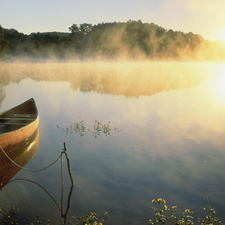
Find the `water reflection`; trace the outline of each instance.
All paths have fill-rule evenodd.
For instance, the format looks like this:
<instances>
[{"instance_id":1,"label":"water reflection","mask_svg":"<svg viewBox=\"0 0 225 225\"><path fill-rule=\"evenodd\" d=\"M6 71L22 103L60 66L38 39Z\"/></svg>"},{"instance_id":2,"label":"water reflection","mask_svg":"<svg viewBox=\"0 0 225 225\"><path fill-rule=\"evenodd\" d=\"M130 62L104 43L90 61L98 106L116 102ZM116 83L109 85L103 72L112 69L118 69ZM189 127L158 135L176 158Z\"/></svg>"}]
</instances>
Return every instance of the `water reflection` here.
<instances>
[{"instance_id":1,"label":"water reflection","mask_svg":"<svg viewBox=\"0 0 225 225\"><path fill-rule=\"evenodd\" d=\"M0 107L2 103L2 102L6 96L5 92L4 87L1 83L0 85Z\"/></svg>"},{"instance_id":2,"label":"water reflection","mask_svg":"<svg viewBox=\"0 0 225 225\"><path fill-rule=\"evenodd\" d=\"M225 102L225 69L222 74L217 75L215 79L209 83L210 88L212 93L216 99L218 99L223 105Z\"/></svg>"},{"instance_id":3,"label":"water reflection","mask_svg":"<svg viewBox=\"0 0 225 225\"><path fill-rule=\"evenodd\" d=\"M37 129L30 137L22 142L16 146L12 148L7 151L7 154L14 162L22 167L24 167L30 160L35 154L37 152L39 144L39 130ZM0 185L1 183L0 190L8 183L8 181L13 177L22 169L20 168L14 164L1 152L0 157L1 164L0 165Z\"/></svg>"},{"instance_id":4,"label":"water reflection","mask_svg":"<svg viewBox=\"0 0 225 225\"><path fill-rule=\"evenodd\" d=\"M75 176L76 184L75 190L71 199L71 214L75 212L83 215L94 210L98 212L108 211L110 218L108 224L145 224L150 216L151 199L161 197L167 200L169 206L173 204L182 209L189 208L197 213L193 217L198 218L203 206L200 198L202 187L207 189L209 194L212 198L213 206L220 215L224 215L225 204L222 200L225 182L224 175L225 143L224 139L225 105L221 98L222 94L216 95L217 86L223 82L224 64L156 63L130 64L124 63L100 64L88 63L78 64L74 63L42 64L12 64L3 70L11 77L6 80L4 85L6 97L2 105L4 108L6 103L14 98L27 98L28 94L34 96L38 103L40 113L41 145L34 163L45 165L55 157L56 151L64 140L69 145L72 172ZM79 135L85 133L89 127L84 124L90 124L96 119L100 121L109 121L124 132L113 132L108 136L100 135L96 138L92 138L92 133L88 132L81 139ZM50 168L49 174L34 178L46 185L46 189L55 191L58 184L57 169ZM42 206L44 200L40 196L32 199ZM71 132L71 123L73 134L58 131L63 128ZM10 71L10 66L17 71L17 75Z\"/></svg>"},{"instance_id":5,"label":"water reflection","mask_svg":"<svg viewBox=\"0 0 225 225\"><path fill-rule=\"evenodd\" d=\"M31 136L16 146L12 148L7 150L7 156L1 152L0 157L0 191L5 188L7 184L12 183L19 181L24 181L32 183L36 185L46 192L47 194L53 201L61 212L61 217L64 218L64 224L66 224L67 219L67 215L70 205L70 201L72 194L74 184L73 181L72 174L70 174L71 181L71 185L67 200L66 209L64 206L64 187L62 161L62 154L65 153L67 160L68 166L68 170L70 173L69 164L69 160L66 151L66 147L64 142L64 150L61 154L61 205L59 205L52 195L41 185L38 183L29 179L21 178L12 179L30 160L34 156L38 149L39 145L39 130L37 129ZM10 216L3 222L8 224ZM11 211L12 214L15 214L15 206ZM32 171L42 171L40 170L29 170ZM25 169L29 171L26 167ZM14 222L16 221L14 218Z\"/></svg>"},{"instance_id":6,"label":"water reflection","mask_svg":"<svg viewBox=\"0 0 225 225\"><path fill-rule=\"evenodd\" d=\"M93 91L102 94L123 95L127 97L137 97L145 95L149 96L163 91L176 90L176 89L193 87L198 85L207 78L211 77L212 68L210 64L192 63L113 63L36 63L32 64L20 63L7 63L0 66L1 84L5 86L12 82L14 83L18 83L24 79L30 78L36 81L43 81L66 82L70 82L70 88L75 91L79 90L83 92L89 92Z\"/></svg>"},{"instance_id":7,"label":"water reflection","mask_svg":"<svg viewBox=\"0 0 225 225\"><path fill-rule=\"evenodd\" d=\"M66 224L68 216L67 215L70 207L70 203L73 190L74 185L72 183L71 185L69 193L67 197L66 205L65 207L64 201L64 197L63 184L62 182L61 197L61 204L59 205L55 199L43 186L36 182L28 179L20 178L16 178L18 179L14 179L8 182L9 183L20 181L24 181L29 182L34 184L44 191L49 197L51 199L52 199L55 204L59 210L61 214L61 218L63 218L64 222L64 224ZM11 213L15 214L15 211L11 212ZM41 223L41 221L40 221L36 223Z\"/></svg>"}]
</instances>

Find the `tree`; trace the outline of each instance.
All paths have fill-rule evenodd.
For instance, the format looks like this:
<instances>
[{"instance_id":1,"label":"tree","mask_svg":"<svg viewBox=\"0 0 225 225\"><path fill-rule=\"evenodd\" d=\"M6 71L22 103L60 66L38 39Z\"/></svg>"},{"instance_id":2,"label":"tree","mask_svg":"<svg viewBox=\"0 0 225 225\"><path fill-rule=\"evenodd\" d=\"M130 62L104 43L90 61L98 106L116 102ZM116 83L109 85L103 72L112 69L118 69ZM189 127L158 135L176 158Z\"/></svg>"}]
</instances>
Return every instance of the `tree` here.
<instances>
[{"instance_id":1,"label":"tree","mask_svg":"<svg viewBox=\"0 0 225 225\"><path fill-rule=\"evenodd\" d=\"M81 33L85 35L90 32L92 31L92 24L91 24L83 23L85 24L80 24L80 28L79 29Z\"/></svg>"},{"instance_id":2,"label":"tree","mask_svg":"<svg viewBox=\"0 0 225 225\"><path fill-rule=\"evenodd\" d=\"M70 27L69 26L69 31L71 31L71 33L76 34L74 33L78 34L77 33L85 35L88 33L92 31L92 24L91 24L83 23L85 24L80 24L79 28L78 25L74 24Z\"/></svg>"},{"instance_id":3,"label":"tree","mask_svg":"<svg viewBox=\"0 0 225 225\"><path fill-rule=\"evenodd\" d=\"M4 31L1 25L0 26L0 54L6 49L8 45L8 41L4 39Z\"/></svg>"},{"instance_id":4,"label":"tree","mask_svg":"<svg viewBox=\"0 0 225 225\"><path fill-rule=\"evenodd\" d=\"M75 24L73 24L70 28L69 26L69 31L72 33L79 33L79 29L77 25Z\"/></svg>"}]
</instances>

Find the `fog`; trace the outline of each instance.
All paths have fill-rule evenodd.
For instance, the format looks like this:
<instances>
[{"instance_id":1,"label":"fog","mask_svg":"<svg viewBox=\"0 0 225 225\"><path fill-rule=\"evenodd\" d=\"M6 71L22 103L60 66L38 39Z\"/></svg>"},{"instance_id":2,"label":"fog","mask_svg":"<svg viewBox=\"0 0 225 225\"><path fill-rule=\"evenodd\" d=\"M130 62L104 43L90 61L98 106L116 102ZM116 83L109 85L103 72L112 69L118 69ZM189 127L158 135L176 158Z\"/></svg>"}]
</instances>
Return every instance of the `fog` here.
<instances>
[{"instance_id":1,"label":"fog","mask_svg":"<svg viewBox=\"0 0 225 225\"><path fill-rule=\"evenodd\" d=\"M8 42L8 48L4 56L4 61L22 61L25 59L29 61L50 60L55 60L66 61L70 60L77 61L97 61L101 60L106 61L150 61L190 61L194 62L199 61L225 61L225 46L224 42L213 42L209 40L205 40L201 35L190 32L186 33L179 31L167 30L160 26L153 23L142 23L142 21L132 21L130 20L125 23L116 22L112 23L104 23L95 25L89 24L72 25L69 29L71 33L50 32L42 33L33 33L29 35L25 35L13 29L10 30L4 29L4 37Z\"/></svg>"},{"instance_id":2,"label":"fog","mask_svg":"<svg viewBox=\"0 0 225 225\"><path fill-rule=\"evenodd\" d=\"M24 79L30 78L36 81L43 81L66 82L70 82L70 88L74 90L80 90L84 92L95 91L93 92L116 95L124 95L127 97L137 97L145 95L152 95L162 91L166 91L175 90L181 88L188 88L197 85L207 78L210 78L215 67L210 64L204 63L191 63L185 62L181 63L171 62L141 62L137 63L131 62L98 62L85 62L81 63L77 62L69 62L27 63L18 62L10 63L0 63L0 70L1 84L2 88L12 82L17 83ZM218 71L222 64L217 64Z\"/></svg>"}]
</instances>

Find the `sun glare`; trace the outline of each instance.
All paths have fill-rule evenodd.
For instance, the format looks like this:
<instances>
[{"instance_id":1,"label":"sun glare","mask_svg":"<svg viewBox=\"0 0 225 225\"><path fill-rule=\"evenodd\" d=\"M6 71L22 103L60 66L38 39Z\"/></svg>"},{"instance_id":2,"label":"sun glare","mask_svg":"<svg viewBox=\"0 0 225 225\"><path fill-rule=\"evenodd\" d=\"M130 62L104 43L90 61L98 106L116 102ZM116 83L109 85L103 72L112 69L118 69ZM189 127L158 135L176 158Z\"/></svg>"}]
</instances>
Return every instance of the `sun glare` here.
<instances>
[{"instance_id":1,"label":"sun glare","mask_svg":"<svg viewBox=\"0 0 225 225\"><path fill-rule=\"evenodd\" d=\"M219 35L219 39L220 41L224 41L225 43L225 29L221 30L221 31Z\"/></svg>"},{"instance_id":2,"label":"sun glare","mask_svg":"<svg viewBox=\"0 0 225 225\"><path fill-rule=\"evenodd\" d=\"M212 84L213 85L212 89L213 87L213 92L214 92L217 98L225 102L225 69L222 74L215 80L214 80Z\"/></svg>"}]
</instances>

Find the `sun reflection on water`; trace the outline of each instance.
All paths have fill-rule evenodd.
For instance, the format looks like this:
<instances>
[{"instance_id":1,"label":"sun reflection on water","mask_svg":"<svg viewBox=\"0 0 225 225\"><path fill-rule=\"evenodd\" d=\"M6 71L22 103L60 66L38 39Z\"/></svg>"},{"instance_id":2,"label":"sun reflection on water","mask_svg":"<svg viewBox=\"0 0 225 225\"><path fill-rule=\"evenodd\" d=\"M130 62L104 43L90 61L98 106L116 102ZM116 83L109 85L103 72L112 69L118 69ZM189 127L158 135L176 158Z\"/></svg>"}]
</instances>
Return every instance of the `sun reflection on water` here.
<instances>
[{"instance_id":1,"label":"sun reflection on water","mask_svg":"<svg viewBox=\"0 0 225 225\"><path fill-rule=\"evenodd\" d=\"M211 82L212 93L215 98L221 102L225 103L225 68L224 66L224 70L220 73L216 79Z\"/></svg>"}]
</instances>

